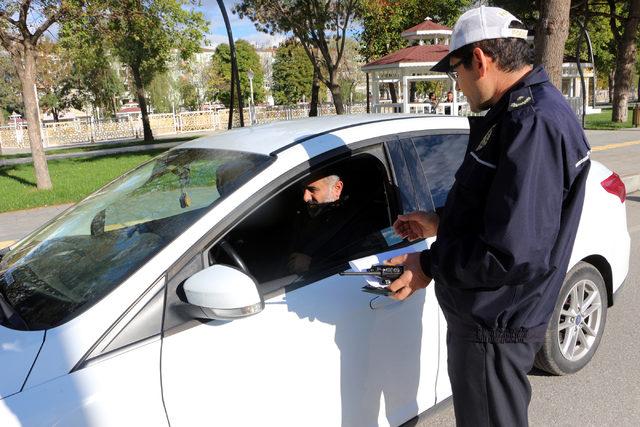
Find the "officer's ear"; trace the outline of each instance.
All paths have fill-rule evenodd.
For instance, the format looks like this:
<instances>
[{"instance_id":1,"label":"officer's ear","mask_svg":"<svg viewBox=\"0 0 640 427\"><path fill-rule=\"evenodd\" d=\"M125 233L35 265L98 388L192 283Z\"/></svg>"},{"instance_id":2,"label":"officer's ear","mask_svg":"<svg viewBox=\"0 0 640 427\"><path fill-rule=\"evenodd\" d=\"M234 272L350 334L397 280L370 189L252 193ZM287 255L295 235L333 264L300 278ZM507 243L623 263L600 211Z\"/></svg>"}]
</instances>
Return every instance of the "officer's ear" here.
<instances>
[{"instance_id":1,"label":"officer's ear","mask_svg":"<svg viewBox=\"0 0 640 427\"><path fill-rule=\"evenodd\" d=\"M485 76L489 70L490 67L494 66L493 62L493 58L487 55L480 47L475 47L472 52L472 59L471 64L472 68L477 74L479 79Z\"/></svg>"}]
</instances>

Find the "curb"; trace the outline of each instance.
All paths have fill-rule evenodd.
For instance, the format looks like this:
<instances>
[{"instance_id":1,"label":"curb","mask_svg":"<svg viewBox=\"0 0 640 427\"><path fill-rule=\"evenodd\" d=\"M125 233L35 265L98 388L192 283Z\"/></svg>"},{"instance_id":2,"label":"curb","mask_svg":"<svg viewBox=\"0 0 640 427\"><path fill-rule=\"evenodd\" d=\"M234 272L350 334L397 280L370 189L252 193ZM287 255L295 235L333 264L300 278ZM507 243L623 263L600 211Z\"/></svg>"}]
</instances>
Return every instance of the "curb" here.
<instances>
[{"instance_id":1,"label":"curb","mask_svg":"<svg viewBox=\"0 0 640 427\"><path fill-rule=\"evenodd\" d=\"M10 240L8 241L0 241L0 250L6 248L10 246L16 242L15 240Z\"/></svg>"},{"instance_id":2,"label":"curb","mask_svg":"<svg viewBox=\"0 0 640 427\"><path fill-rule=\"evenodd\" d=\"M629 175L621 178L625 186L627 195L635 192L639 190L640 188L640 174L636 174L634 175Z\"/></svg>"}]
</instances>

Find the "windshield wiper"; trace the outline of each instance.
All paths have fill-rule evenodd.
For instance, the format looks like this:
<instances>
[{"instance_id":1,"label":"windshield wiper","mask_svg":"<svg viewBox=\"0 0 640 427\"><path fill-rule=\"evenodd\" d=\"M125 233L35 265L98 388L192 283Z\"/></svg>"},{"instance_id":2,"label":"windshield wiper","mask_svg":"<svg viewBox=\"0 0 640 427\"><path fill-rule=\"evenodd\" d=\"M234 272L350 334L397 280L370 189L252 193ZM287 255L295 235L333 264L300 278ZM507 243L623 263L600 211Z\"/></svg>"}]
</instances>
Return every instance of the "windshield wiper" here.
<instances>
[{"instance_id":1,"label":"windshield wiper","mask_svg":"<svg viewBox=\"0 0 640 427\"><path fill-rule=\"evenodd\" d=\"M2 286L0 283L0 324L6 324L16 329L23 330L30 330L27 324L17 311L15 310L7 300L6 296L2 288Z\"/></svg>"}]
</instances>

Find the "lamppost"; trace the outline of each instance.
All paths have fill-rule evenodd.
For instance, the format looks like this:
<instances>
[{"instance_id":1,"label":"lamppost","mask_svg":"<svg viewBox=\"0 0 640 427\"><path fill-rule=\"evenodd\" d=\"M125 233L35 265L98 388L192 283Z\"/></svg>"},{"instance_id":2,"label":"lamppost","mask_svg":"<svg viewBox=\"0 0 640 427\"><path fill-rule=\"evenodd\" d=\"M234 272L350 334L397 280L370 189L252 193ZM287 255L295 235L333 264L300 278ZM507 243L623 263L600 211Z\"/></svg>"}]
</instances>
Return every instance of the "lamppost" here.
<instances>
[{"instance_id":1,"label":"lamppost","mask_svg":"<svg viewBox=\"0 0 640 427\"><path fill-rule=\"evenodd\" d=\"M251 113L250 121L252 125L254 124L255 120L254 97L253 88L253 83L254 73L250 68L247 72L247 75L249 79L250 87L250 115Z\"/></svg>"},{"instance_id":2,"label":"lamppost","mask_svg":"<svg viewBox=\"0 0 640 427\"><path fill-rule=\"evenodd\" d=\"M593 108L596 107L595 101L596 91L595 93L596 81L596 76L595 63L592 45L589 34L584 23L580 19L576 19L576 21L579 25L581 31L578 40L576 47L576 60L581 82L582 112L581 120L583 129L585 126L586 106L586 94L587 90L580 57L582 41L586 39L589 57L593 70L593 89L592 100Z\"/></svg>"}]
</instances>

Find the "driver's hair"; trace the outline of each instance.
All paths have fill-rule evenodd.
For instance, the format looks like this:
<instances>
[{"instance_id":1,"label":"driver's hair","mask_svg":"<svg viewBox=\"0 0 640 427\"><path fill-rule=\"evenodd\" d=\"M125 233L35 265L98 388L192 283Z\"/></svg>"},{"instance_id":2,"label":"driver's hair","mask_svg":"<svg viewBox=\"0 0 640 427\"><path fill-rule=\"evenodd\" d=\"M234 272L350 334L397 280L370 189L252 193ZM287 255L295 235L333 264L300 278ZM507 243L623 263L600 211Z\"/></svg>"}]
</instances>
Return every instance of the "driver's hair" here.
<instances>
[{"instance_id":1,"label":"driver's hair","mask_svg":"<svg viewBox=\"0 0 640 427\"><path fill-rule=\"evenodd\" d=\"M331 188L336 185L337 182L341 180L341 178L337 175L333 174L335 175L329 175L323 178L323 179Z\"/></svg>"}]
</instances>

